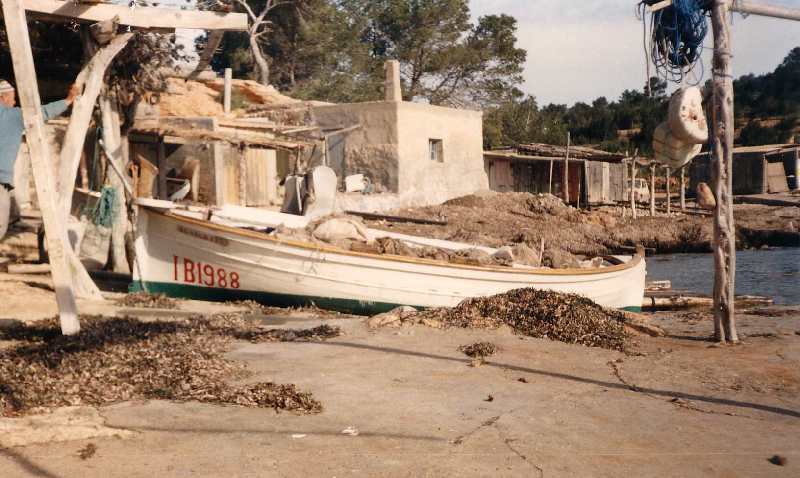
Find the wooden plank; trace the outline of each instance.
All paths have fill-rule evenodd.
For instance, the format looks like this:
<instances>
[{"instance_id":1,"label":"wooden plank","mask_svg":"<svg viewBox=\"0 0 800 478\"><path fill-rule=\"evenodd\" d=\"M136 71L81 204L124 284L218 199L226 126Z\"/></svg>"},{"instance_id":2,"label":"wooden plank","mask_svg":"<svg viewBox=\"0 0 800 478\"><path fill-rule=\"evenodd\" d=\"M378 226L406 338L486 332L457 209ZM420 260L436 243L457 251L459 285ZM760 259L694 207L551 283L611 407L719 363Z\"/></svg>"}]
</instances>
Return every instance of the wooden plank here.
<instances>
[{"instance_id":1,"label":"wooden plank","mask_svg":"<svg viewBox=\"0 0 800 478\"><path fill-rule=\"evenodd\" d=\"M55 180L50 164L51 153L46 137L37 81L26 18L25 10L19 0L2 0L2 8L18 91L37 194L45 230L62 333L66 335L77 334L80 330L80 325L69 263L66 230L64 218L58 207Z\"/></svg>"},{"instance_id":2,"label":"wooden plank","mask_svg":"<svg viewBox=\"0 0 800 478\"><path fill-rule=\"evenodd\" d=\"M447 221L414 218L405 216L386 215L382 214L354 211L346 211L347 214L358 216L370 220L384 220L390 222L411 223L425 225L435 225L444 226L449 225Z\"/></svg>"},{"instance_id":3,"label":"wooden plank","mask_svg":"<svg viewBox=\"0 0 800 478\"><path fill-rule=\"evenodd\" d=\"M269 206L270 200L267 188L269 179L268 176L268 153L275 151L254 148L248 148L245 150L246 188L246 206Z\"/></svg>"},{"instance_id":4,"label":"wooden plank","mask_svg":"<svg viewBox=\"0 0 800 478\"><path fill-rule=\"evenodd\" d=\"M212 143L213 165L214 202L216 206L223 206L228 203L226 196L226 171L225 162L223 154L223 145L219 142ZM215 131L219 128L218 118L212 118L212 124L211 129Z\"/></svg>"},{"instance_id":5,"label":"wooden plank","mask_svg":"<svg viewBox=\"0 0 800 478\"><path fill-rule=\"evenodd\" d=\"M117 16L121 25L147 29L168 29L172 30L179 28L213 30L246 31L248 26L247 14L191 10L185 10L138 6L132 9L126 5L121 5L105 3L97 4L80 4L72 1L50 0L22 0L25 9L31 12L91 23L105 21Z\"/></svg>"},{"instance_id":6,"label":"wooden plank","mask_svg":"<svg viewBox=\"0 0 800 478\"><path fill-rule=\"evenodd\" d=\"M769 193L789 192L789 186L783 162L776 162L774 163L767 163L767 170L768 192Z\"/></svg>"},{"instance_id":7,"label":"wooden plank","mask_svg":"<svg viewBox=\"0 0 800 478\"><path fill-rule=\"evenodd\" d=\"M232 68L226 68L224 72L224 81L223 104L223 110L225 114L229 114L231 111L232 82Z\"/></svg>"}]
</instances>

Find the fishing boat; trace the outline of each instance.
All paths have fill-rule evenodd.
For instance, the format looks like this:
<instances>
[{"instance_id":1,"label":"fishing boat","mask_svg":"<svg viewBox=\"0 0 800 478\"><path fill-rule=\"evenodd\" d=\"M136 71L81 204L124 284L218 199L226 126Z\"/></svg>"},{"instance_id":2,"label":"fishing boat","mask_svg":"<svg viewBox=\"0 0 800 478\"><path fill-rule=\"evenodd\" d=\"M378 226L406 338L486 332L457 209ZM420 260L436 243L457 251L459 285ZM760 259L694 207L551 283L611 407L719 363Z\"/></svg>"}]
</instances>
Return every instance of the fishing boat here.
<instances>
[{"instance_id":1,"label":"fishing boat","mask_svg":"<svg viewBox=\"0 0 800 478\"><path fill-rule=\"evenodd\" d=\"M639 311L643 301L646 274L643 253L624 259L613 259L605 268L563 269L463 265L428 259L350 251L315 243L283 239L236 221L209 217L209 211L195 212L153 207L140 207L136 234L133 290L164 294L176 297L207 300L253 300L270 305L287 306L315 305L324 308L360 314L384 312L401 305L423 308L454 306L466 298L491 295L515 289L530 287L583 295L605 307ZM276 221L262 221L262 225L277 225ZM283 215L289 220L298 216Z\"/></svg>"}]
</instances>

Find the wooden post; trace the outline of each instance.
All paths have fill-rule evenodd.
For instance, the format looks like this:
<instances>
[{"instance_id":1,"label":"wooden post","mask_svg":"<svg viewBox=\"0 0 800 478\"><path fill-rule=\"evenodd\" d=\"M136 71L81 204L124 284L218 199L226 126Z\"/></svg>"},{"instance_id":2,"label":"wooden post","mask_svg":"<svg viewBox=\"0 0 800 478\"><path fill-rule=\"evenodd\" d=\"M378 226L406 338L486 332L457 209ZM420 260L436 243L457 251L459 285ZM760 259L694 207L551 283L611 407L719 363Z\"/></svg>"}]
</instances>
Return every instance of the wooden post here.
<instances>
[{"instance_id":1,"label":"wooden post","mask_svg":"<svg viewBox=\"0 0 800 478\"><path fill-rule=\"evenodd\" d=\"M231 105L232 83L232 68L226 68L224 74L224 105L224 113L228 115L231 111Z\"/></svg>"},{"instance_id":2,"label":"wooden post","mask_svg":"<svg viewBox=\"0 0 800 478\"><path fill-rule=\"evenodd\" d=\"M239 189L239 200L241 206L247 206L247 169L246 147L243 146L239 148L239 179L238 183Z\"/></svg>"},{"instance_id":3,"label":"wooden post","mask_svg":"<svg viewBox=\"0 0 800 478\"><path fill-rule=\"evenodd\" d=\"M19 0L2 0L2 9L20 102L37 194L45 231L62 333L66 335L77 334L80 330L77 307L72 284L72 275L67 255L71 253L68 247L64 217L57 203L57 195L54 175L51 166L51 152L46 136L36 75L24 7Z\"/></svg>"},{"instance_id":4,"label":"wooden post","mask_svg":"<svg viewBox=\"0 0 800 478\"><path fill-rule=\"evenodd\" d=\"M108 174L108 182L115 192L115 202L117 207L113 217L111 239L110 262L114 272L126 274L130 273L126 256L125 239L128 224L126 199L123 178L115 174ZM103 133L103 140L105 147L106 155L110 167L123 174L126 168L124 163L120 133L120 118L116 99L111 99L111 92L107 92L100 97L100 105Z\"/></svg>"},{"instance_id":5,"label":"wooden post","mask_svg":"<svg viewBox=\"0 0 800 478\"><path fill-rule=\"evenodd\" d=\"M738 342L738 335L735 324L734 300L736 255L732 189L732 160L734 125L734 98L731 59L732 54L730 34L728 22L729 8L729 0L713 0L711 17L714 37L713 78L712 138L712 168L716 207L714 218L714 239L713 243L715 263L714 302L715 336L719 342Z\"/></svg>"},{"instance_id":6,"label":"wooden post","mask_svg":"<svg viewBox=\"0 0 800 478\"><path fill-rule=\"evenodd\" d=\"M655 163L651 163L650 168L650 216L654 218L656 214L655 187L655 176L656 167Z\"/></svg>"},{"instance_id":7,"label":"wooden post","mask_svg":"<svg viewBox=\"0 0 800 478\"><path fill-rule=\"evenodd\" d=\"M168 199L167 182L167 171L166 150L163 136L159 135L156 146L156 157L158 172L157 184L158 198L164 200Z\"/></svg>"},{"instance_id":8,"label":"wooden post","mask_svg":"<svg viewBox=\"0 0 800 478\"><path fill-rule=\"evenodd\" d=\"M667 215L671 215L671 188L670 186L671 170L670 166L665 168L666 186L666 211Z\"/></svg>"},{"instance_id":9,"label":"wooden post","mask_svg":"<svg viewBox=\"0 0 800 478\"><path fill-rule=\"evenodd\" d=\"M635 191L635 187L637 170L636 165L636 158L638 154L638 149L631 161L631 196L630 194L631 202L632 218L637 220L637 213Z\"/></svg>"},{"instance_id":10,"label":"wooden post","mask_svg":"<svg viewBox=\"0 0 800 478\"><path fill-rule=\"evenodd\" d=\"M553 190L553 174L554 162L551 158L549 168L549 184L548 191L552 196Z\"/></svg>"},{"instance_id":11,"label":"wooden post","mask_svg":"<svg viewBox=\"0 0 800 478\"><path fill-rule=\"evenodd\" d=\"M680 171L681 175L680 176L680 207L682 212L685 212L686 208L685 182L685 166Z\"/></svg>"},{"instance_id":12,"label":"wooden post","mask_svg":"<svg viewBox=\"0 0 800 478\"><path fill-rule=\"evenodd\" d=\"M569 204L569 157L571 136L569 131L567 134L567 143L566 147L564 164L563 183L563 197L565 204Z\"/></svg>"},{"instance_id":13,"label":"wooden post","mask_svg":"<svg viewBox=\"0 0 800 478\"><path fill-rule=\"evenodd\" d=\"M223 155L223 146L221 142L216 141L211 144L213 160L214 194L214 204L221 207L227 203L226 192L226 182L225 159ZM219 127L217 118L212 118L212 131L217 131Z\"/></svg>"}]
</instances>

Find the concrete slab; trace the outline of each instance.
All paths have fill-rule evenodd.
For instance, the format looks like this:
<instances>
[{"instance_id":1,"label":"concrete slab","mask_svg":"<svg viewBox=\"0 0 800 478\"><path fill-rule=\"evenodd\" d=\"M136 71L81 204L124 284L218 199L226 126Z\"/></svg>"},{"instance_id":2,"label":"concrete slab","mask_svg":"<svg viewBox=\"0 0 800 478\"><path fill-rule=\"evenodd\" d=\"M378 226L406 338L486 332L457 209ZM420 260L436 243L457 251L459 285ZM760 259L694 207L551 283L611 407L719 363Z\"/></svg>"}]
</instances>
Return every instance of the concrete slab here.
<instances>
[{"instance_id":1,"label":"concrete slab","mask_svg":"<svg viewBox=\"0 0 800 478\"><path fill-rule=\"evenodd\" d=\"M315 325L322 322L343 327L344 335L325 343L239 344L228 357L245 362L255 374L249 380L297 384L300 389L310 391L325 405L322 414L305 416L259 409L156 401L123 403L100 410L108 426L139 432L129 439L94 439L98 452L85 462L75 454L90 441L31 446L0 451L0 476L118 477L187 476L212 477L315 476L598 476L796 476L800 471L800 335L800 313L776 317L751 316L741 322L742 334L751 336L740 348L718 348L697 339L710 331L710 321L700 318L688 330L684 318L663 316L658 322L670 331L670 338L639 337L635 355L516 336L506 331L438 330L418 326L371 331L362 320L309 317L273 318L281 326ZM480 340L493 341L501 350L485 365L472 368L457 347ZM783 468L766 461L775 454L789 458ZM341 433L348 428L358 430L357 436Z\"/></svg>"}]
</instances>

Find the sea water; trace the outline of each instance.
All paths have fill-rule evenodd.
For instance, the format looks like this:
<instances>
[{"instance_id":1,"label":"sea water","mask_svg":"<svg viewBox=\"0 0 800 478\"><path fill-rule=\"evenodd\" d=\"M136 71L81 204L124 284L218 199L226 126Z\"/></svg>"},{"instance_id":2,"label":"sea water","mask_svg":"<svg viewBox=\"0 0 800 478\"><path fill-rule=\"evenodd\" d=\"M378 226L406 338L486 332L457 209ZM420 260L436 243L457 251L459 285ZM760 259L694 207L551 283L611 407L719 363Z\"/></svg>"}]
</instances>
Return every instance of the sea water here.
<instances>
[{"instance_id":1,"label":"sea water","mask_svg":"<svg viewBox=\"0 0 800 478\"><path fill-rule=\"evenodd\" d=\"M800 305L800 248L780 248L765 250L750 250L737 252L736 277L736 295L759 295L773 298L776 304L789 305ZM647 280L671 280L673 288L712 295L714 278L714 259L712 254L673 254L647 257Z\"/></svg>"}]
</instances>

